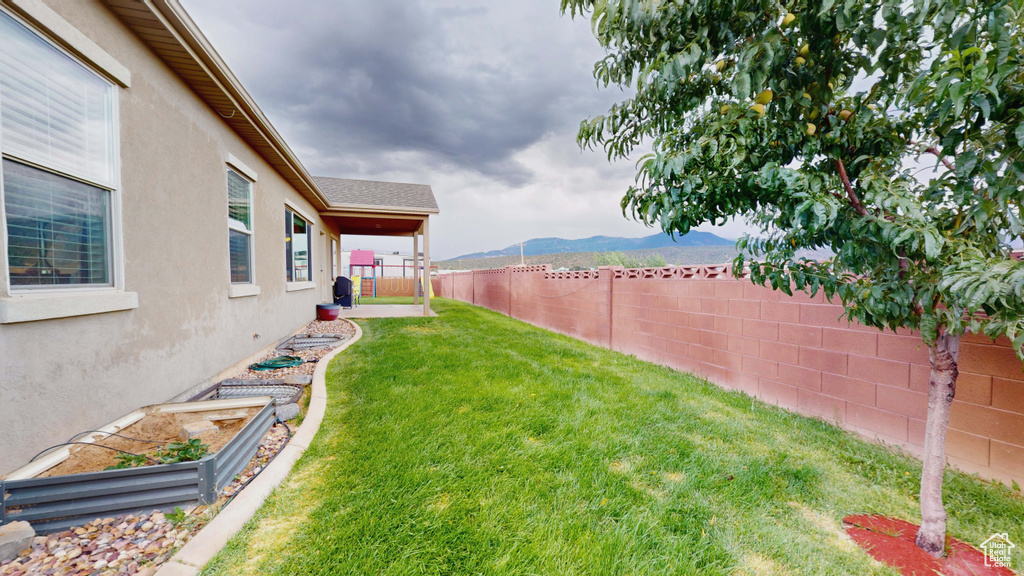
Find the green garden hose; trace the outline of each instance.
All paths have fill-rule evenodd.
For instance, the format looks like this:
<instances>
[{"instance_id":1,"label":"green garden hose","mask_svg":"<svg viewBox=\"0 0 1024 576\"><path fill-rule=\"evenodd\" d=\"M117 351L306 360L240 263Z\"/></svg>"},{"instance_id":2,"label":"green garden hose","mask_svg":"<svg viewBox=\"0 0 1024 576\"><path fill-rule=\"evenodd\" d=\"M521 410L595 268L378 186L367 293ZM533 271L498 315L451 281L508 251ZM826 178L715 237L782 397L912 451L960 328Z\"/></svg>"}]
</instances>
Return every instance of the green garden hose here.
<instances>
[{"instance_id":1,"label":"green garden hose","mask_svg":"<svg viewBox=\"0 0 1024 576\"><path fill-rule=\"evenodd\" d=\"M249 365L249 369L255 371L262 371L293 367L303 364L305 360L297 356L280 356Z\"/></svg>"}]
</instances>

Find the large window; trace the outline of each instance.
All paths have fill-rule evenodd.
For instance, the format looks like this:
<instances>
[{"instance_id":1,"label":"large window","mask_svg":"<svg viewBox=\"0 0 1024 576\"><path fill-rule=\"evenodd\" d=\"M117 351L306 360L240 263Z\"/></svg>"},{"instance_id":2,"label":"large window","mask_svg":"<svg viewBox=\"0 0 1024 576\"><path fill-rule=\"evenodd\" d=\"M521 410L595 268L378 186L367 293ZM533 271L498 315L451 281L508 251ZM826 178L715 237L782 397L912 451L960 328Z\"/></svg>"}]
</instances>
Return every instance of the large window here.
<instances>
[{"instance_id":1,"label":"large window","mask_svg":"<svg viewBox=\"0 0 1024 576\"><path fill-rule=\"evenodd\" d=\"M286 209L285 225L286 229L286 266L287 278L289 282L306 282L311 281L310 273L311 249L311 224L293 211Z\"/></svg>"},{"instance_id":2,"label":"large window","mask_svg":"<svg viewBox=\"0 0 1024 576\"><path fill-rule=\"evenodd\" d=\"M112 85L0 10L0 149L3 159L0 169L0 190L6 218L6 252L11 290L64 286L113 286L114 280L112 212L117 184L116 151L116 91Z\"/></svg>"},{"instance_id":3,"label":"large window","mask_svg":"<svg viewBox=\"0 0 1024 576\"><path fill-rule=\"evenodd\" d=\"M248 284L253 282L252 269L253 256L252 205L252 184L249 180L229 168L228 173L229 247L231 282L235 284Z\"/></svg>"}]
</instances>

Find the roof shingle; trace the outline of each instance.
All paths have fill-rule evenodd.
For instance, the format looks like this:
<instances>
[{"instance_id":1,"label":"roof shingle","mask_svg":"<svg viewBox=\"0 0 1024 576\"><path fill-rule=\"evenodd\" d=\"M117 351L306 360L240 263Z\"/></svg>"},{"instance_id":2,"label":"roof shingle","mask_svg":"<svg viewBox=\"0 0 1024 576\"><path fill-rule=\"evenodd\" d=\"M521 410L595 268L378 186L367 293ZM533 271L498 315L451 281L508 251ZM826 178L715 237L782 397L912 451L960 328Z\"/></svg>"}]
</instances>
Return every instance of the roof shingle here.
<instances>
[{"instance_id":1,"label":"roof shingle","mask_svg":"<svg viewBox=\"0 0 1024 576\"><path fill-rule=\"evenodd\" d=\"M406 208L414 211L419 210L438 213L438 206L429 185L347 179L326 177L314 177L316 184L334 206L347 206L351 205L383 207Z\"/></svg>"}]
</instances>

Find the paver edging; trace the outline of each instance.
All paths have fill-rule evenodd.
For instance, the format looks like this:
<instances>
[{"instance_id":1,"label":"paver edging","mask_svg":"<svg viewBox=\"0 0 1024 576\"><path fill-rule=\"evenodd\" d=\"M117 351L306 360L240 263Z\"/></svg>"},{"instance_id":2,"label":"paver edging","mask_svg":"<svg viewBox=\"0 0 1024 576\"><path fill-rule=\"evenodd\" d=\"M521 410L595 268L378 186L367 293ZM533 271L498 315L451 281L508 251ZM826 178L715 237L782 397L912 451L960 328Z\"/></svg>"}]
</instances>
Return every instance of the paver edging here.
<instances>
[{"instance_id":1,"label":"paver edging","mask_svg":"<svg viewBox=\"0 0 1024 576\"><path fill-rule=\"evenodd\" d=\"M308 447L320 428L326 409L326 372L328 364L339 354L361 338L362 332L358 324L346 319L355 329L354 336L320 360L315 369L311 386L311 398L305 419L285 447L261 473L225 507L216 516L210 523L197 533L166 563L160 566L153 576L195 576L213 558L256 512L270 493L287 477L295 463Z\"/></svg>"}]
</instances>

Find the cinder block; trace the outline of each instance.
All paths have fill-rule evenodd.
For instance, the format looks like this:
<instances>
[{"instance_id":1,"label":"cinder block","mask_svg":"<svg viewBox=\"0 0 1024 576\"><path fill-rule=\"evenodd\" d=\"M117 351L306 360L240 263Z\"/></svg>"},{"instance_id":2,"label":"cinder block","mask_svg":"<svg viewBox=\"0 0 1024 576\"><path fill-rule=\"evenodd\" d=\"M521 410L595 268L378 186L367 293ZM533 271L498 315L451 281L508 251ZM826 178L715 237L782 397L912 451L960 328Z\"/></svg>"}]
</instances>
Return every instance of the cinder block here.
<instances>
[{"instance_id":1,"label":"cinder block","mask_svg":"<svg viewBox=\"0 0 1024 576\"><path fill-rule=\"evenodd\" d=\"M820 348L822 341L822 328L815 326L807 326L799 324L780 323L779 328L779 341L784 343L795 344L801 346Z\"/></svg>"},{"instance_id":2,"label":"cinder block","mask_svg":"<svg viewBox=\"0 0 1024 576\"><path fill-rule=\"evenodd\" d=\"M735 318L752 319L760 319L760 307L761 303L759 301L743 300L728 300L728 311L729 315Z\"/></svg>"},{"instance_id":3,"label":"cinder block","mask_svg":"<svg viewBox=\"0 0 1024 576\"><path fill-rule=\"evenodd\" d=\"M792 302L772 301L763 301L761 304L761 312L760 319L765 320L793 323L800 323L800 305Z\"/></svg>"},{"instance_id":4,"label":"cinder block","mask_svg":"<svg viewBox=\"0 0 1024 576\"><path fill-rule=\"evenodd\" d=\"M744 318L742 324L743 336L756 338L760 340L767 340L774 341L778 340L779 322L768 321Z\"/></svg>"},{"instance_id":5,"label":"cinder block","mask_svg":"<svg viewBox=\"0 0 1024 576\"><path fill-rule=\"evenodd\" d=\"M856 403L868 406L876 406L876 384L859 380L840 375L827 373L822 375L822 393Z\"/></svg>"},{"instance_id":6,"label":"cinder block","mask_svg":"<svg viewBox=\"0 0 1024 576\"><path fill-rule=\"evenodd\" d=\"M35 536L35 531L28 522L18 521L0 526L0 563L5 563L17 558L20 552L31 547L32 541Z\"/></svg>"},{"instance_id":7,"label":"cinder block","mask_svg":"<svg viewBox=\"0 0 1024 576\"><path fill-rule=\"evenodd\" d=\"M763 400L788 408L797 408L799 401L798 389L794 387L777 380L763 378L759 380L759 395Z\"/></svg>"},{"instance_id":8,"label":"cinder block","mask_svg":"<svg viewBox=\"0 0 1024 576\"><path fill-rule=\"evenodd\" d=\"M844 422L846 419L846 402L840 399L807 390L802 389L798 391L798 407L802 413L813 415L831 422Z\"/></svg>"},{"instance_id":9,"label":"cinder block","mask_svg":"<svg viewBox=\"0 0 1024 576\"><path fill-rule=\"evenodd\" d=\"M774 361L751 356L743 356L742 363L742 372L762 378L777 378L778 374L778 363Z\"/></svg>"},{"instance_id":10,"label":"cinder block","mask_svg":"<svg viewBox=\"0 0 1024 576\"><path fill-rule=\"evenodd\" d=\"M877 356L881 358L925 365L929 365L929 354L928 349L920 335L902 336L889 333L880 333L878 337L878 349Z\"/></svg>"},{"instance_id":11,"label":"cinder block","mask_svg":"<svg viewBox=\"0 0 1024 576\"><path fill-rule=\"evenodd\" d=\"M840 319L843 312L842 308L837 306L829 305L800 304L800 324L827 327L845 326L846 321Z\"/></svg>"},{"instance_id":12,"label":"cinder block","mask_svg":"<svg viewBox=\"0 0 1024 576\"><path fill-rule=\"evenodd\" d=\"M701 301L701 312L705 314L709 314L717 316L728 316L728 301L723 299L711 298L703 298Z\"/></svg>"},{"instance_id":13,"label":"cinder block","mask_svg":"<svg viewBox=\"0 0 1024 576\"><path fill-rule=\"evenodd\" d=\"M1004 410L1024 414L1024 382L999 378L992 379L992 406Z\"/></svg>"},{"instance_id":14,"label":"cinder block","mask_svg":"<svg viewBox=\"0 0 1024 576\"><path fill-rule=\"evenodd\" d=\"M858 404L848 403L847 408L847 421L851 425L864 430L884 435L902 442L908 441L908 418L903 415Z\"/></svg>"},{"instance_id":15,"label":"cinder block","mask_svg":"<svg viewBox=\"0 0 1024 576\"><path fill-rule=\"evenodd\" d=\"M769 287L759 286L748 281L743 283L743 298L748 300L769 301L778 301L783 296L781 292L774 290Z\"/></svg>"},{"instance_id":16,"label":"cinder block","mask_svg":"<svg viewBox=\"0 0 1024 576\"><path fill-rule=\"evenodd\" d=\"M984 438L953 429L948 429L946 436L946 455L964 460L983 466L989 466L991 462L990 456L991 442L988 438Z\"/></svg>"},{"instance_id":17,"label":"cinder block","mask_svg":"<svg viewBox=\"0 0 1024 576\"><path fill-rule=\"evenodd\" d=\"M876 388L876 406L883 409L899 413L909 417L923 420L927 419L928 403L928 395L907 389L881 385Z\"/></svg>"},{"instance_id":18,"label":"cinder block","mask_svg":"<svg viewBox=\"0 0 1024 576\"><path fill-rule=\"evenodd\" d=\"M875 356L878 350L878 334L868 333L850 330L845 328L826 328L822 332L822 345L824 349L866 356Z\"/></svg>"},{"instance_id":19,"label":"cinder block","mask_svg":"<svg viewBox=\"0 0 1024 576\"><path fill-rule=\"evenodd\" d=\"M850 355L849 359L847 374L852 377L870 382L905 388L909 388L909 364L905 363L868 357Z\"/></svg>"},{"instance_id":20,"label":"cinder block","mask_svg":"<svg viewBox=\"0 0 1024 576\"><path fill-rule=\"evenodd\" d=\"M824 372L843 375L847 374L848 355L844 353L814 348L801 347L799 354L799 365L808 368Z\"/></svg>"},{"instance_id":21,"label":"cinder block","mask_svg":"<svg viewBox=\"0 0 1024 576\"><path fill-rule=\"evenodd\" d=\"M1018 479L1024 478L1024 447L1013 445L998 441L991 441L991 467L1009 474Z\"/></svg>"},{"instance_id":22,"label":"cinder block","mask_svg":"<svg viewBox=\"0 0 1024 576\"><path fill-rule=\"evenodd\" d=\"M739 372L742 368L742 355L730 352L724 349L716 349L713 353L713 363L728 370Z\"/></svg>"},{"instance_id":23,"label":"cinder block","mask_svg":"<svg viewBox=\"0 0 1024 576\"><path fill-rule=\"evenodd\" d=\"M728 343L728 337L726 334L714 331L702 331L700 337L700 345L717 350L726 350Z\"/></svg>"},{"instance_id":24,"label":"cinder block","mask_svg":"<svg viewBox=\"0 0 1024 576\"><path fill-rule=\"evenodd\" d=\"M198 421L189 422L182 425L179 434L182 439L187 440L198 436L207 432L216 432L220 429L209 420L196 420Z\"/></svg>"},{"instance_id":25,"label":"cinder block","mask_svg":"<svg viewBox=\"0 0 1024 576\"><path fill-rule=\"evenodd\" d=\"M738 335L742 335L743 331L742 319L724 316L715 316L713 325L716 332L721 332L727 334Z\"/></svg>"},{"instance_id":26,"label":"cinder block","mask_svg":"<svg viewBox=\"0 0 1024 576\"><path fill-rule=\"evenodd\" d=\"M970 343L961 343L959 365L961 371L982 374L988 374L992 376L1012 380L1019 380L1023 378L1021 361L1017 357L1011 348L992 345L982 345Z\"/></svg>"},{"instance_id":27,"label":"cinder block","mask_svg":"<svg viewBox=\"0 0 1024 576\"><path fill-rule=\"evenodd\" d=\"M739 336L731 335L727 337L727 350L731 352L737 353L749 356L758 356L759 344L758 339Z\"/></svg>"},{"instance_id":28,"label":"cinder block","mask_svg":"<svg viewBox=\"0 0 1024 576\"><path fill-rule=\"evenodd\" d=\"M955 400L984 406L993 405L993 379L991 376L966 373L961 372L957 378ZM1024 412L1024 398L1021 398L1021 409L1017 412ZM1021 392L1024 393L1024 384L1020 388ZM1002 408L1000 405L995 407Z\"/></svg>"},{"instance_id":29,"label":"cinder block","mask_svg":"<svg viewBox=\"0 0 1024 576\"><path fill-rule=\"evenodd\" d=\"M310 385L312 381L312 375L291 374L284 377L283 383L287 384L300 385Z\"/></svg>"},{"instance_id":30,"label":"cinder block","mask_svg":"<svg viewBox=\"0 0 1024 576\"><path fill-rule=\"evenodd\" d=\"M761 340L759 343L759 357L765 359L773 360L782 363L797 365L799 360L799 347L792 344L770 341Z\"/></svg>"},{"instance_id":31,"label":"cinder block","mask_svg":"<svg viewBox=\"0 0 1024 576\"><path fill-rule=\"evenodd\" d=\"M797 366L780 363L778 367L779 380L792 386L817 392L821 390L821 372Z\"/></svg>"},{"instance_id":32,"label":"cinder block","mask_svg":"<svg viewBox=\"0 0 1024 576\"><path fill-rule=\"evenodd\" d=\"M1019 446L1024 446L1024 415L992 408L954 401L950 413L950 427L962 431Z\"/></svg>"},{"instance_id":33,"label":"cinder block","mask_svg":"<svg viewBox=\"0 0 1024 576\"><path fill-rule=\"evenodd\" d=\"M745 280L728 279L724 280L719 280L714 283L714 295L716 298L731 299L738 299L743 298L743 294L744 284L749 281Z\"/></svg>"}]
</instances>

